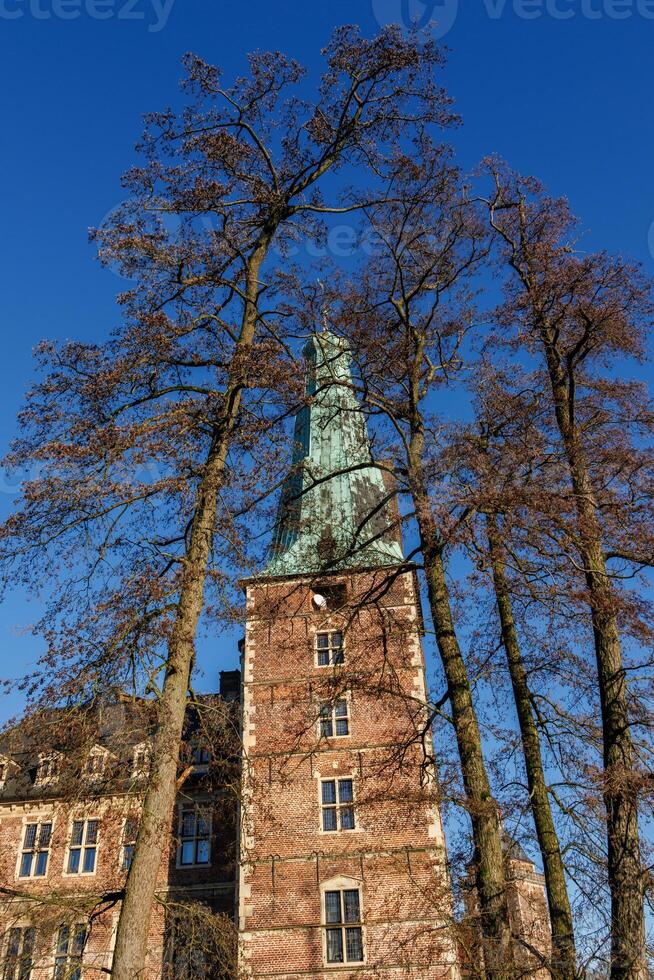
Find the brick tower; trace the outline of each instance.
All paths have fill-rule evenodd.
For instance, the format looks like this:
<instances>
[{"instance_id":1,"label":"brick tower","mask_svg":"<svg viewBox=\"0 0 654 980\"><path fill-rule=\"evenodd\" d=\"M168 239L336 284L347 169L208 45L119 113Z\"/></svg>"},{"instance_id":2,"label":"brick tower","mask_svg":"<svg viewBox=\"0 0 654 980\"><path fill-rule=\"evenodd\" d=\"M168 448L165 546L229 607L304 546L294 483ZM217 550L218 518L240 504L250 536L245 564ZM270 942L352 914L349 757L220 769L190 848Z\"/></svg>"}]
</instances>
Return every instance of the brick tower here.
<instances>
[{"instance_id":1,"label":"brick tower","mask_svg":"<svg viewBox=\"0 0 654 980\"><path fill-rule=\"evenodd\" d=\"M431 762L419 601L414 570L404 561L394 506L381 470L373 462L366 423L353 391L348 348L326 331L311 338L306 349L309 404L297 415L293 464L282 497L270 560L263 574L247 582L247 622L243 658L243 724L244 760L240 839L239 921L241 966L248 977L263 978L458 978L444 844Z\"/></svg>"}]
</instances>

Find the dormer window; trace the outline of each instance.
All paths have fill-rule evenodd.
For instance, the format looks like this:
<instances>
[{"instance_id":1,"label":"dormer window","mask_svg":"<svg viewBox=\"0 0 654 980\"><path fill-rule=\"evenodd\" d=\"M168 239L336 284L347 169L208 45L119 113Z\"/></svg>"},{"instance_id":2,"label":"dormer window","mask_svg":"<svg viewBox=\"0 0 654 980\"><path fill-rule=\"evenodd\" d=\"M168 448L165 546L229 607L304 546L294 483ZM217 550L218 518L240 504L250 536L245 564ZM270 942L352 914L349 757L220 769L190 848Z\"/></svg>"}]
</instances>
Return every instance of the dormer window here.
<instances>
[{"instance_id":1,"label":"dormer window","mask_svg":"<svg viewBox=\"0 0 654 980\"><path fill-rule=\"evenodd\" d=\"M47 785L55 781L58 777L60 773L60 760L58 756L52 755L45 756L41 755L39 759L39 763L37 768L35 781L37 785Z\"/></svg>"},{"instance_id":2,"label":"dormer window","mask_svg":"<svg viewBox=\"0 0 654 980\"><path fill-rule=\"evenodd\" d=\"M45 759L39 764L38 776L39 782L47 782L53 780L58 774L58 765L56 759Z\"/></svg>"},{"instance_id":3,"label":"dormer window","mask_svg":"<svg viewBox=\"0 0 654 980\"><path fill-rule=\"evenodd\" d=\"M12 764L11 760L5 757L0 757L0 790L4 789L9 775Z\"/></svg>"},{"instance_id":4,"label":"dormer window","mask_svg":"<svg viewBox=\"0 0 654 980\"><path fill-rule=\"evenodd\" d=\"M87 761L86 767L86 771L88 775L97 777L101 775L103 772L105 764L105 757L99 754L92 754Z\"/></svg>"},{"instance_id":5,"label":"dormer window","mask_svg":"<svg viewBox=\"0 0 654 980\"><path fill-rule=\"evenodd\" d=\"M150 766L150 746L146 743L141 743L134 748L132 758L132 774L133 778L145 777L148 774Z\"/></svg>"},{"instance_id":6,"label":"dormer window","mask_svg":"<svg viewBox=\"0 0 654 980\"><path fill-rule=\"evenodd\" d=\"M91 750L86 762L85 771L87 776L96 780L102 778L106 769L107 757L108 753L104 750L100 748L95 748Z\"/></svg>"}]
</instances>

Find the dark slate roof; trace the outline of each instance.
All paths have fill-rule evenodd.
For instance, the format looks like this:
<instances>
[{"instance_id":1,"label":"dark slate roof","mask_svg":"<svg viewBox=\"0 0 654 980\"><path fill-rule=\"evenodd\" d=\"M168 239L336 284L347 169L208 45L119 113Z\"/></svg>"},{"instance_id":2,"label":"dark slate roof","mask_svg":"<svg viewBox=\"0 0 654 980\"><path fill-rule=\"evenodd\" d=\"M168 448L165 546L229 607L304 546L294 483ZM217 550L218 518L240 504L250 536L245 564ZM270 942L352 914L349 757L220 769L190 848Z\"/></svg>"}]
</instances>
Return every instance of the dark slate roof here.
<instances>
[{"instance_id":1,"label":"dark slate roof","mask_svg":"<svg viewBox=\"0 0 654 980\"><path fill-rule=\"evenodd\" d=\"M521 844L509 836L508 833L504 832L502 841L505 857L511 860L515 860L528 863L532 863Z\"/></svg>"},{"instance_id":2,"label":"dark slate roof","mask_svg":"<svg viewBox=\"0 0 654 980\"><path fill-rule=\"evenodd\" d=\"M85 779L82 789L87 789L90 795L103 795L107 792L119 792L134 787L133 756L136 747L149 741L154 731L156 704L152 699L135 698L115 690L102 700L72 709L53 709L22 721L0 736L0 763L6 767L4 780L0 785L0 803L46 799L57 799L80 791L79 777L90 750L98 749L108 752L107 774L98 780ZM235 712L240 684L240 671L230 671L221 673L221 694L196 695L196 702L208 704L230 704L229 713ZM59 758L57 779L40 783L37 778L40 760L49 757ZM197 714L193 707L188 708L185 739L191 739L198 727Z\"/></svg>"}]
</instances>

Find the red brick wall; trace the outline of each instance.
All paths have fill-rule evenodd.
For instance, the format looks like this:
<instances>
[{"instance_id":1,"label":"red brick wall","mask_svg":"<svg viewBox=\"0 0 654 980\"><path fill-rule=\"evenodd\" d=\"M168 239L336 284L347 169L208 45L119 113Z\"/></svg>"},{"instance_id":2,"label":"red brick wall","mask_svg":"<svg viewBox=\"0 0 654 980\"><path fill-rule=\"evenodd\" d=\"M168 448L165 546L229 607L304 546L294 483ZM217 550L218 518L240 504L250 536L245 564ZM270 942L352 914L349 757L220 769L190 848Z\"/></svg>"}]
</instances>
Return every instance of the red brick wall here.
<instances>
[{"instance_id":1,"label":"red brick wall","mask_svg":"<svg viewBox=\"0 0 654 980\"><path fill-rule=\"evenodd\" d=\"M42 800L0 805L0 882L4 888L15 891L15 897L0 906L0 937L12 926L37 926L34 980L52 978L55 938L62 922L83 921L94 907L99 914L94 916L84 955L84 977L107 976L101 971L110 965L115 926L120 906L114 900L99 904L99 898L123 887L125 875L120 866L122 825L125 814L138 812L138 801L113 798L81 805ZM211 867L177 869L177 813L164 851L158 879L159 895L164 898L172 896L183 901L200 900L230 915L233 907L233 823L223 804L218 804L214 811ZM17 861L23 842L24 823L37 819L52 821L53 831L46 878L18 878ZM66 875L65 866L71 819L100 819L95 873L91 875ZM151 922L146 980L159 980L163 974L165 908L156 903ZM2 943L1 956L6 954L6 943Z\"/></svg>"},{"instance_id":2,"label":"red brick wall","mask_svg":"<svg viewBox=\"0 0 654 980\"><path fill-rule=\"evenodd\" d=\"M424 722L424 667L420 645L420 623L413 575L404 573L391 582L387 571L332 577L348 586L348 603L342 611L317 612L308 580L251 584L247 593L248 619L244 658L244 729L245 759L241 838L240 918L242 963L252 977L335 976L403 976L443 978L457 976L450 929L451 901L445 869L445 852L431 767L426 765L419 742L402 753L397 748L415 738ZM321 891L327 882L340 880L361 889L366 960L364 966L326 966L323 960L323 918ZM354 778L356 830L322 833L319 800L320 778ZM319 740L318 703L347 691L350 707L350 736ZM344 631L346 663L341 667L317 667L314 634L331 630Z\"/></svg>"},{"instance_id":3,"label":"red brick wall","mask_svg":"<svg viewBox=\"0 0 654 980\"><path fill-rule=\"evenodd\" d=\"M518 964L526 974L539 980L550 980L550 971L539 968L542 962L530 951L530 947L542 954L547 960L551 955L551 929L545 887L544 878L530 861L509 859L507 872L509 909L513 931L524 941L517 944L517 954Z\"/></svg>"},{"instance_id":4,"label":"red brick wall","mask_svg":"<svg viewBox=\"0 0 654 980\"><path fill-rule=\"evenodd\" d=\"M529 860L508 856L506 860L507 894L510 921L513 934L517 937L514 948L517 965L521 975L536 980L550 980L550 971L543 966L543 958L547 961L551 955L551 930L544 877ZM461 947L460 956L464 976L475 980L484 974L484 960L481 943L481 930L479 920L479 905L471 868L469 869L468 888L465 894L466 917L459 931Z\"/></svg>"}]
</instances>

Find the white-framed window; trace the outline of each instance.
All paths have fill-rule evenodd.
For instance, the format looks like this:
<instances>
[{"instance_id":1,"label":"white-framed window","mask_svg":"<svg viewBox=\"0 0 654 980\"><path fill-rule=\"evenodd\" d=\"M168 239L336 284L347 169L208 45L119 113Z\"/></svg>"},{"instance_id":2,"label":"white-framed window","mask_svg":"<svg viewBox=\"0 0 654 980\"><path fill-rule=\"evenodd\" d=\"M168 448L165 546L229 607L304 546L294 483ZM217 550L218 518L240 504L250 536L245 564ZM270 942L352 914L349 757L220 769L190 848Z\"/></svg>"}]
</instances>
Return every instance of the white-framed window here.
<instances>
[{"instance_id":1,"label":"white-framed window","mask_svg":"<svg viewBox=\"0 0 654 980\"><path fill-rule=\"evenodd\" d=\"M52 821L30 820L24 824L21 850L19 858L18 877L23 878L40 878L46 876L48 868L49 856L52 834Z\"/></svg>"},{"instance_id":2,"label":"white-framed window","mask_svg":"<svg viewBox=\"0 0 654 980\"><path fill-rule=\"evenodd\" d=\"M345 658L342 631L332 631L328 632L320 632L316 633L316 653L317 663L318 667L339 665L344 663Z\"/></svg>"},{"instance_id":3,"label":"white-framed window","mask_svg":"<svg viewBox=\"0 0 654 980\"><path fill-rule=\"evenodd\" d=\"M321 780L321 822L322 830L327 832L355 830L354 794L353 780L351 777L334 779Z\"/></svg>"},{"instance_id":4,"label":"white-framed window","mask_svg":"<svg viewBox=\"0 0 654 980\"><path fill-rule=\"evenodd\" d=\"M320 703L320 736L326 738L349 736L350 732L350 722L348 701L346 697L342 697L332 701Z\"/></svg>"},{"instance_id":5,"label":"white-framed window","mask_svg":"<svg viewBox=\"0 0 654 980\"><path fill-rule=\"evenodd\" d=\"M52 783L59 777L60 771L60 757L57 755L40 755L37 768L35 781L37 785L46 785Z\"/></svg>"},{"instance_id":6,"label":"white-framed window","mask_svg":"<svg viewBox=\"0 0 654 980\"><path fill-rule=\"evenodd\" d=\"M3 953L2 976L3 980L28 980L32 976L34 953L36 942L36 928L32 926L14 927L7 930Z\"/></svg>"},{"instance_id":7,"label":"white-framed window","mask_svg":"<svg viewBox=\"0 0 654 980\"><path fill-rule=\"evenodd\" d=\"M180 828L178 852L178 866L183 867L209 866L210 862L211 850L211 820L205 809L196 805L184 805L180 812Z\"/></svg>"},{"instance_id":8,"label":"white-framed window","mask_svg":"<svg viewBox=\"0 0 654 980\"><path fill-rule=\"evenodd\" d=\"M66 875L89 875L94 874L96 869L99 831L99 821L95 819L79 819L72 822L71 831L66 863Z\"/></svg>"},{"instance_id":9,"label":"white-framed window","mask_svg":"<svg viewBox=\"0 0 654 980\"><path fill-rule=\"evenodd\" d=\"M361 904L361 892L359 886L333 889L326 888L323 894L324 952L326 964L364 963L364 947Z\"/></svg>"},{"instance_id":10,"label":"white-framed window","mask_svg":"<svg viewBox=\"0 0 654 980\"><path fill-rule=\"evenodd\" d=\"M148 774L150 766L150 757L151 759L150 747L148 743L140 743L134 747L132 755L132 777L137 778L142 777Z\"/></svg>"},{"instance_id":11,"label":"white-framed window","mask_svg":"<svg viewBox=\"0 0 654 980\"><path fill-rule=\"evenodd\" d=\"M81 980L82 972L82 960L87 937L87 926L83 923L78 923L71 925L63 925L58 929L55 951L53 980Z\"/></svg>"},{"instance_id":12,"label":"white-framed window","mask_svg":"<svg viewBox=\"0 0 654 980\"><path fill-rule=\"evenodd\" d=\"M120 866L122 870L129 870L133 859L137 836L138 835L139 819L137 815L130 815L125 818L121 838L121 845Z\"/></svg>"}]
</instances>

